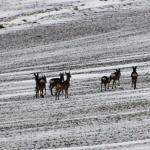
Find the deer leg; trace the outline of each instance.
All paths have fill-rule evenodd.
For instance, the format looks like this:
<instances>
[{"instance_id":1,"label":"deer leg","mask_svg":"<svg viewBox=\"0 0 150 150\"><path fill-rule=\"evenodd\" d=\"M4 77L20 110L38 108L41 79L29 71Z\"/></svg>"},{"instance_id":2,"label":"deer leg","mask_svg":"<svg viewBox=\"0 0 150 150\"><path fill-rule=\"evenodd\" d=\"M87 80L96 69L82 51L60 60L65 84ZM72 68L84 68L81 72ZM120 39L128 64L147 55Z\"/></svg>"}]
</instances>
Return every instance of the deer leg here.
<instances>
[{"instance_id":1,"label":"deer leg","mask_svg":"<svg viewBox=\"0 0 150 150\"><path fill-rule=\"evenodd\" d=\"M105 92L106 90L106 83L104 84L105 88Z\"/></svg>"},{"instance_id":2,"label":"deer leg","mask_svg":"<svg viewBox=\"0 0 150 150\"><path fill-rule=\"evenodd\" d=\"M45 89L45 96L46 94L46 85L44 89Z\"/></svg>"},{"instance_id":3,"label":"deer leg","mask_svg":"<svg viewBox=\"0 0 150 150\"><path fill-rule=\"evenodd\" d=\"M58 101L59 99L59 98L61 90L59 90L58 93Z\"/></svg>"},{"instance_id":4,"label":"deer leg","mask_svg":"<svg viewBox=\"0 0 150 150\"><path fill-rule=\"evenodd\" d=\"M38 94L36 90L36 99L38 96Z\"/></svg>"},{"instance_id":5,"label":"deer leg","mask_svg":"<svg viewBox=\"0 0 150 150\"><path fill-rule=\"evenodd\" d=\"M118 80L118 86L120 86L120 80Z\"/></svg>"},{"instance_id":6,"label":"deer leg","mask_svg":"<svg viewBox=\"0 0 150 150\"><path fill-rule=\"evenodd\" d=\"M36 99L37 97L37 88L35 87Z\"/></svg>"},{"instance_id":7,"label":"deer leg","mask_svg":"<svg viewBox=\"0 0 150 150\"><path fill-rule=\"evenodd\" d=\"M66 98L67 93L66 92L67 92L66 89L65 90L65 100Z\"/></svg>"},{"instance_id":8,"label":"deer leg","mask_svg":"<svg viewBox=\"0 0 150 150\"><path fill-rule=\"evenodd\" d=\"M39 97L39 91L36 86L35 90L36 92L36 98Z\"/></svg>"},{"instance_id":9,"label":"deer leg","mask_svg":"<svg viewBox=\"0 0 150 150\"><path fill-rule=\"evenodd\" d=\"M116 87L116 80L113 80L112 90L115 85L115 89Z\"/></svg>"},{"instance_id":10,"label":"deer leg","mask_svg":"<svg viewBox=\"0 0 150 150\"><path fill-rule=\"evenodd\" d=\"M68 89L66 90L67 96L68 99Z\"/></svg>"},{"instance_id":11,"label":"deer leg","mask_svg":"<svg viewBox=\"0 0 150 150\"><path fill-rule=\"evenodd\" d=\"M68 89L66 89L66 98L68 98Z\"/></svg>"},{"instance_id":12,"label":"deer leg","mask_svg":"<svg viewBox=\"0 0 150 150\"><path fill-rule=\"evenodd\" d=\"M65 98L68 98L68 89L65 89Z\"/></svg>"},{"instance_id":13,"label":"deer leg","mask_svg":"<svg viewBox=\"0 0 150 150\"><path fill-rule=\"evenodd\" d=\"M134 83L134 89L136 89L136 80Z\"/></svg>"},{"instance_id":14,"label":"deer leg","mask_svg":"<svg viewBox=\"0 0 150 150\"><path fill-rule=\"evenodd\" d=\"M57 100L57 96L58 92L56 89L55 96L55 100Z\"/></svg>"},{"instance_id":15,"label":"deer leg","mask_svg":"<svg viewBox=\"0 0 150 150\"><path fill-rule=\"evenodd\" d=\"M109 89L109 82L108 85L107 89Z\"/></svg>"},{"instance_id":16,"label":"deer leg","mask_svg":"<svg viewBox=\"0 0 150 150\"><path fill-rule=\"evenodd\" d=\"M39 90L39 96L41 96L41 90Z\"/></svg>"},{"instance_id":17,"label":"deer leg","mask_svg":"<svg viewBox=\"0 0 150 150\"><path fill-rule=\"evenodd\" d=\"M113 87L114 85L116 89L116 80L114 78L113 83Z\"/></svg>"},{"instance_id":18,"label":"deer leg","mask_svg":"<svg viewBox=\"0 0 150 150\"><path fill-rule=\"evenodd\" d=\"M40 90L38 88L37 92L38 98L40 95Z\"/></svg>"},{"instance_id":19,"label":"deer leg","mask_svg":"<svg viewBox=\"0 0 150 150\"><path fill-rule=\"evenodd\" d=\"M35 86L36 97L37 99L37 90Z\"/></svg>"},{"instance_id":20,"label":"deer leg","mask_svg":"<svg viewBox=\"0 0 150 150\"><path fill-rule=\"evenodd\" d=\"M37 90L37 97L39 97L39 90Z\"/></svg>"},{"instance_id":21,"label":"deer leg","mask_svg":"<svg viewBox=\"0 0 150 150\"><path fill-rule=\"evenodd\" d=\"M40 91L40 97L42 94L41 89Z\"/></svg>"},{"instance_id":22,"label":"deer leg","mask_svg":"<svg viewBox=\"0 0 150 150\"><path fill-rule=\"evenodd\" d=\"M50 88L51 96L53 96L53 91L52 90L54 87L54 85L50 85Z\"/></svg>"},{"instance_id":23,"label":"deer leg","mask_svg":"<svg viewBox=\"0 0 150 150\"><path fill-rule=\"evenodd\" d=\"M133 88L133 81L132 79L131 87Z\"/></svg>"},{"instance_id":24,"label":"deer leg","mask_svg":"<svg viewBox=\"0 0 150 150\"><path fill-rule=\"evenodd\" d=\"M43 98L44 97L43 92L43 88L42 90L41 88L40 93L41 98Z\"/></svg>"},{"instance_id":25,"label":"deer leg","mask_svg":"<svg viewBox=\"0 0 150 150\"><path fill-rule=\"evenodd\" d=\"M115 81L116 80L113 80L112 89L113 89Z\"/></svg>"},{"instance_id":26,"label":"deer leg","mask_svg":"<svg viewBox=\"0 0 150 150\"><path fill-rule=\"evenodd\" d=\"M44 98L44 89L42 89L42 98Z\"/></svg>"}]
</instances>

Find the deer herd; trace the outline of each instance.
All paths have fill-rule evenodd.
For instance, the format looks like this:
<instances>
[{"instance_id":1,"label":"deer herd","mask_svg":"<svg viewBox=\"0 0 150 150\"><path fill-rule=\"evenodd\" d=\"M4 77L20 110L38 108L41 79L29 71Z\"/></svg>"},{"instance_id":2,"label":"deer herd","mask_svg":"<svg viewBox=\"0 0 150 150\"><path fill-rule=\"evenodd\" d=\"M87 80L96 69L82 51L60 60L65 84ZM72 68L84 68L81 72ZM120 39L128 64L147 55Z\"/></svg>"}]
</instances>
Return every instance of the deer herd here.
<instances>
[{"instance_id":1,"label":"deer herd","mask_svg":"<svg viewBox=\"0 0 150 150\"><path fill-rule=\"evenodd\" d=\"M61 77L57 78L53 78L49 80L49 89L52 97L53 95L54 97L53 90L55 87L55 99L58 100L59 100L60 93L63 92L61 93L65 92L65 98L68 98L68 90L70 86L70 81L71 75L70 70L69 72L61 73L58 75ZM120 69L115 69L117 70L109 75L111 76L105 76L101 77L101 91L102 93L103 86L103 84L106 92L106 89L109 89L109 87L112 80L112 90L114 87L116 88L117 83L119 87L120 83L120 79L121 73ZM46 93L46 86L47 80L45 75L40 77L39 74L40 73L34 73L35 82L36 82L35 90L36 94L36 99L37 97L41 97L43 98ZM136 85L138 76L137 70L136 72L137 66L133 66L135 67L132 67L133 70L131 74L131 87L135 89L136 89ZM64 80L64 76L66 76L66 80Z\"/></svg>"},{"instance_id":2,"label":"deer herd","mask_svg":"<svg viewBox=\"0 0 150 150\"><path fill-rule=\"evenodd\" d=\"M55 96L56 100L58 99L59 101L59 97L61 92L63 93L64 90L65 92L65 98L68 98L68 90L70 86L70 80L71 76L70 71L69 72L61 73L59 74L60 78L53 78L49 80L49 89L51 93L52 97L53 95L53 89L55 86ZM35 90L36 94L36 98L40 96L41 97L42 97L43 99L44 95L46 95L46 86L47 80L45 75L40 77L39 78L39 73L34 73L34 76L36 84ZM64 80L64 75L66 75L66 80Z\"/></svg>"}]
</instances>

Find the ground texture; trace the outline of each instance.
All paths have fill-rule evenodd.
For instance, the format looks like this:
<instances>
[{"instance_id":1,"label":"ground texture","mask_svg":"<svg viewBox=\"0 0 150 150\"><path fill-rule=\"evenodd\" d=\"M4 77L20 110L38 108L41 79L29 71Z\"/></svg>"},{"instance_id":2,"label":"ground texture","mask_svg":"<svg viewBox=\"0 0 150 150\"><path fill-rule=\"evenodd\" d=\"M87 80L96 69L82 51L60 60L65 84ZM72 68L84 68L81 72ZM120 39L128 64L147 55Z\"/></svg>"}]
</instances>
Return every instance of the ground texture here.
<instances>
[{"instance_id":1,"label":"ground texture","mask_svg":"<svg viewBox=\"0 0 150 150\"><path fill-rule=\"evenodd\" d=\"M37 17L35 22L29 22L20 25L17 21L12 25L12 21L21 19L16 15L9 17L4 13L2 21L6 28L0 30L0 149L5 150L22 150L41 149L46 150L51 149L86 150L90 149L97 150L150 150L150 51L150 5L147 0L139 1L133 1L121 0L116 3L109 3L101 6L89 5L88 1L77 1L52 4L46 8L43 12L44 19ZM35 83L33 73L38 72L45 75L49 78L58 77L60 72L68 71L71 68L72 77L69 92L69 99L65 99L63 94L58 101L54 97L50 96L47 83L47 95L43 98L35 99ZM121 74L120 85L115 89L109 89L108 91L100 92L100 78L104 75L109 75L117 68L121 68ZM131 78L132 66L138 66L139 77L136 90L131 89ZM21 15L31 19L31 15L41 14L40 8L33 13ZM44 15L50 12L53 7L55 12L60 10L60 13L55 13L46 18ZM53 16L56 20L52 23L41 23L47 20ZM62 9L69 9L66 13ZM66 21L66 17L71 19ZM48 7L52 8L49 11Z\"/></svg>"}]
</instances>

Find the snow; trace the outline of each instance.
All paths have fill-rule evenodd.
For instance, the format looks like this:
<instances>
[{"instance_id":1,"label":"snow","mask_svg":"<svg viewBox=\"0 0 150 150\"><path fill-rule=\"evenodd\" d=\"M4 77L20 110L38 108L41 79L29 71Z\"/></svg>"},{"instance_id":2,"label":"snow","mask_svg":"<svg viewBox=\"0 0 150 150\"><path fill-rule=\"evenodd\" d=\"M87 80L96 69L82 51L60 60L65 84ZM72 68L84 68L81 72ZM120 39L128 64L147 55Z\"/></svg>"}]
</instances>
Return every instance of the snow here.
<instances>
[{"instance_id":1,"label":"snow","mask_svg":"<svg viewBox=\"0 0 150 150\"><path fill-rule=\"evenodd\" d=\"M149 50L150 44L150 9L148 0L108 0L106 1L100 0L12 0L0 0L0 24L4 24L5 28L0 30L0 111L0 148L7 150L29 150L27 149L55 150L150 150L150 109L150 54ZM49 86L49 80L55 77L59 77L59 73L71 70L71 78L69 92L69 97L67 100L62 93L59 101L50 95ZM112 90L112 83L107 91L100 92L100 78L105 75L109 76L116 68L121 68L120 86ZM35 98L35 82L33 73L38 71L40 75L46 75L47 79L46 92L45 98ZM131 86L131 78L132 66L137 66L138 77L137 88L135 91Z\"/></svg>"},{"instance_id":2,"label":"snow","mask_svg":"<svg viewBox=\"0 0 150 150\"><path fill-rule=\"evenodd\" d=\"M124 5L129 3L135 3L135 1L134 0L130 1L126 0L125 1L117 0L109 0L105 1L101 0L93 0L95 1L87 0L10 0L1 0L0 3L0 11L1 15L0 17L1 23L2 25L3 23L6 28L0 31L1 33L3 32L7 32L7 30L11 31L25 29L33 28L39 25L46 25L59 23L63 23L67 21L71 22L70 21L79 19L81 15L82 14L74 10L75 7L78 7L79 10L82 11L90 9L97 9L94 11L104 11L104 9L109 9L106 7L111 7L112 5L117 8L121 6L119 5ZM138 0L136 1L137 5L142 1ZM55 5L55 10L54 8Z\"/></svg>"},{"instance_id":3,"label":"snow","mask_svg":"<svg viewBox=\"0 0 150 150\"><path fill-rule=\"evenodd\" d=\"M140 150L148 150L150 147L149 142L150 144L150 140L140 140L142 141L137 141L125 142L121 143L105 144L100 145L86 146L79 147L65 148L49 149L42 149L45 150L81 150L85 149L87 150L91 149L89 150L94 149L107 149L111 148L112 150L114 149L118 150L116 149L123 150L128 150L126 149L131 150L135 150L133 149ZM134 146L137 145L138 145L138 148ZM141 144L143 145L140 145Z\"/></svg>"}]
</instances>

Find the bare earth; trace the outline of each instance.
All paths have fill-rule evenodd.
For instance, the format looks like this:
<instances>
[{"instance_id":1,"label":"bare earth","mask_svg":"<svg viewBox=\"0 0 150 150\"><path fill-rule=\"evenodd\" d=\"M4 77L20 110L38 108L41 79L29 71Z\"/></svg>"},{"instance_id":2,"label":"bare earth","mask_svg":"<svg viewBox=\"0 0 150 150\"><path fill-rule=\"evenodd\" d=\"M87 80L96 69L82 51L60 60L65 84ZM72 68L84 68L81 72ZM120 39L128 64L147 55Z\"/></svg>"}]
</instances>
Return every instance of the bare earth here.
<instances>
[{"instance_id":1,"label":"bare earth","mask_svg":"<svg viewBox=\"0 0 150 150\"><path fill-rule=\"evenodd\" d=\"M60 148L58 149L75 150L79 149L84 150L92 149L97 150L150 150L150 53L150 4L145 0L137 3L134 1L121 4L116 5L118 6L109 5L103 8L89 8L81 10L76 10L75 13L65 13L58 16L64 18L72 18L72 20L51 24L44 25L40 24L32 27L24 28L17 30L0 29L0 126L0 149L5 150L33 150L41 149L46 150ZM47 95L43 98L35 99L35 84L33 72L39 72L46 75L49 79L55 77L61 72L68 71L71 66L71 86L69 90L69 99L65 99L63 94L58 101L54 97L50 96L47 83ZM100 92L100 78L104 75L108 75L113 72L117 68L121 68L121 85L114 89L104 92ZM131 88L131 82L130 74L134 65L138 66L139 77L136 91ZM65 8L82 3L71 2L64 5ZM62 3L50 5L57 7Z\"/></svg>"}]
</instances>

